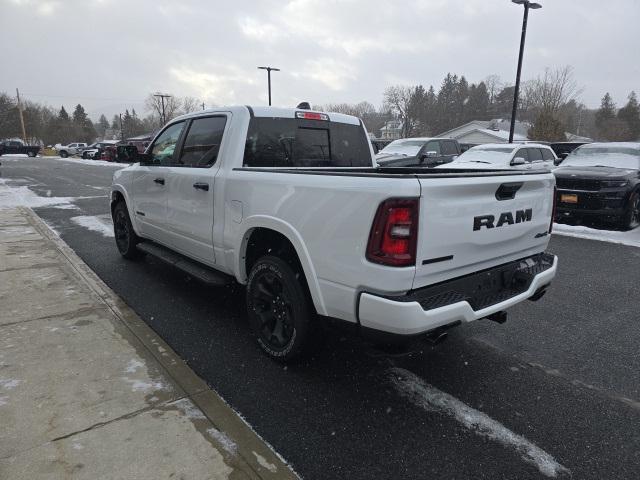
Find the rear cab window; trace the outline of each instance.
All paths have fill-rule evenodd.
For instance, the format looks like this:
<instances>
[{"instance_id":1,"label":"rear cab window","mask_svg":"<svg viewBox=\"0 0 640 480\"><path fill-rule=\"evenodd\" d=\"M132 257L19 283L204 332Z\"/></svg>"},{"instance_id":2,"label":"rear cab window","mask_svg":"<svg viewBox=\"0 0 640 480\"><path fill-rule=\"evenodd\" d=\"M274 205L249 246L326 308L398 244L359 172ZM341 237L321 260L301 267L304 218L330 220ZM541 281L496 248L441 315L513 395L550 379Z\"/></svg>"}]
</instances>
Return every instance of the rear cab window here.
<instances>
[{"instance_id":1,"label":"rear cab window","mask_svg":"<svg viewBox=\"0 0 640 480\"><path fill-rule=\"evenodd\" d=\"M253 117L250 121L245 147L243 163L245 167L372 167L372 160L368 138L362 126L333 121L290 118Z\"/></svg>"}]
</instances>

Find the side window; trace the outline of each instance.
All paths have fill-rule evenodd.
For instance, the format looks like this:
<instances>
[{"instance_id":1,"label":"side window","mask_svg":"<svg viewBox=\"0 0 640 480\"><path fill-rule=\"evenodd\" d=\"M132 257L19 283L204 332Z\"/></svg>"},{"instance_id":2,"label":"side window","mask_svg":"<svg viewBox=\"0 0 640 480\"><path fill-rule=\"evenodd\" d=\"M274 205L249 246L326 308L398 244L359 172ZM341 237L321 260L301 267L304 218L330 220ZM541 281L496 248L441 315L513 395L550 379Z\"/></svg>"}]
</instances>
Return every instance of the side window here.
<instances>
[{"instance_id":1,"label":"side window","mask_svg":"<svg viewBox=\"0 0 640 480\"><path fill-rule=\"evenodd\" d=\"M551 150L546 148L542 148L544 149L540 149L542 154L542 157L544 161L551 161L555 160L554 156Z\"/></svg>"},{"instance_id":2,"label":"side window","mask_svg":"<svg viewBox=\"0 0 640 480\"><path fill-rule=\"evenodd\" d=\"M523 149L518 150L514 157L515 158L522 158L526 161L524 162L529 162L529 156L527 152L527 149L523 148Z\"/></svg>"},{"instance_id":3,"label":"side window","mask_svg":"<svg viewBox=\"0 0 640 480\"><path fill-rule=\"evenodd\" d=\"M430 143L429 141L424 149L425 154L427 152L433 151L437 153L438 155L442 155L441 154L440 142L436 141L431 141Z\"/></svg>"},{"instance_id":4,"label":"side window","mask_svg":"<svg viewBox=\"0 0 640 480\"><path fill-rule=\"evenodd\" d=\"M457 150L455 143L451 141L441 141L442 149L442 154L445 155L455 155L458 153Z\"/></svg>"},{"instance_id":5,"label":"side window","mask_svg":"<svg viewBox=\"0 0 640 480\"><path fill-rule=\"evenodd\" d=\"M541 162L543 158L539 148L530 148L528 149L529 157L529 161L532 162Z\"/></svg>"},{"instance_id":6,"label":"side window","mask_svg":"<svg viewBox=\"0 0 640 480\"><path fill-rule=\"evenodd\" d=\"M150 151L152 165L160 165L167 166L174 163L174 153L179 139L185 124L185 122L180 122L171 125L163 131L154 143Z\"/></svg>"},{"instance_id":7,"label":"side window","mask_svg":"<svg viewBox=\"0 0 640 480\"><path fill-rule=\"evenodd\" d=\"M226 123L226 117L222 116L199 118L193 120L188 130L184 144L181 150L180 158L177 164L192 167L206 167L211 166L216 162Z\"/></svg>"}]
</instances>

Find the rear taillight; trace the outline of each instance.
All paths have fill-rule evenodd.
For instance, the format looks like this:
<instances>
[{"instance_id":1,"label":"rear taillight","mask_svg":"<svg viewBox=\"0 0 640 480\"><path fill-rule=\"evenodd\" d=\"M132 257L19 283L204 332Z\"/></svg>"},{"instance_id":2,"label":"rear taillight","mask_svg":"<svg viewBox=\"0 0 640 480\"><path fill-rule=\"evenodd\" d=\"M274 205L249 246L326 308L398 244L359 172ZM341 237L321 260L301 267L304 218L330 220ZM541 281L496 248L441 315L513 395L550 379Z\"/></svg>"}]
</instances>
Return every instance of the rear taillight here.
<instances>
[{"instance_id":1,"label":"rear taillight","mask_svg":"<svg viewBox=\"0 0 640 480\"><path fill-rule=\"evenodd\" d=\"M554 186L553 193L553 204L551 216L551 220L548 233L551 234L553 229L553 224L555 220L556 213L557 197L557 188L558 187Z\"/></svg>"},{"instance_id":2,"label":"rear taillight","mask_svg":"<svg viewBox=\"0 0 640 480\"><path fill-rule=\"evenodd\" d=\"M367 248L366 257L371 262L392 266L408 266L415 265L416 257L419 204L419 198L412 198L408 199L387 199L379 207L375 216L370 234Z\"/></svg>"}]
</instances>

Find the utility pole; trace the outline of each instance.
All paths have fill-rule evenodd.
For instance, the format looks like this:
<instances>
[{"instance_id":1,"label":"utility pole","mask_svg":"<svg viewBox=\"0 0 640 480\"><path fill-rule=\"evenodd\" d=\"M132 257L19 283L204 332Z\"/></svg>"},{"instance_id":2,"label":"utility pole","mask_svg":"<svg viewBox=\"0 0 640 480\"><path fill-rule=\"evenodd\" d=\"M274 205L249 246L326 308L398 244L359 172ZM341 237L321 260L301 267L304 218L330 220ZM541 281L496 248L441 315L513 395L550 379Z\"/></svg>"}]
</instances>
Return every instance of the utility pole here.
<instances>
[{"instance_id":1,"label":"utility pole","mask_svg":"<svg viewBox=\"0 0 640 480\"><path fill-rule=\"evenodd\" d=\"M270 107L272 103L271 100L271 71L281 71L279 70L281 69L268 66L260 66L262 67L257 67L258 69L262 69L267 71L268 77L268 103Z\"/></svg>"},{"instance_id":2,"label":"utility pole","mask_svg":"<svg viewBox=\"0 0 640 480\"><path fill-rule=\"evenodd\" d=\"M23 112L21 102L18 88L16 88L17 98L17 102L19 113L20 120L21 124L22 134L22 138L25 144L27 143L25 125L23 116Z\"/></svg>"},{"instance_id":3,"label":"utility pole","mask_svg":"<svg viewBox=\"0 0 640 480\"><path fill-rule=\"evenodd\" d=\"M122 115L120 112L119 117L120 121L121 139L121 141L124 141L124 134L122 120Z\"/></svg>"},{"instance_id":4,"label":"utility pole","mask_svg":"<svg viewBox=\"0 0 640 480\"><path fill-rule=\"evenodd\" d=\"M173 96L172 95L157 93L152 95L155 97L159 97L161 98L162 108L162 124L164 125L166 122L165 110L165 106L164 99L166 98L170 98Z\"/></svg>"},{"instance_id":5,"label":"utility pole","mask_svg":"<svg viewBox=\"0 0 640 480\"><path fill-rule=\"evenodd\" d=\"M205 110L205 104L203 101L202 106L202 110Z\"/></svg>"},{"instance_id":6,"label":"utility pole","mask_svg":"<svg viewBox=\"0 0 640 480\"><path fill-rule=\"evenodd\" d=\"M520 45L518 62L516 80L514 91L514 97L511 120L509 138L509 143L513 142L514 133L518 102L521 72L526 34L529 9L538 9L543 7L540 4L532 2L529 0L512 0L513 3L525 6L524 7L524 11Z\"/></svg>"}]
</instances>

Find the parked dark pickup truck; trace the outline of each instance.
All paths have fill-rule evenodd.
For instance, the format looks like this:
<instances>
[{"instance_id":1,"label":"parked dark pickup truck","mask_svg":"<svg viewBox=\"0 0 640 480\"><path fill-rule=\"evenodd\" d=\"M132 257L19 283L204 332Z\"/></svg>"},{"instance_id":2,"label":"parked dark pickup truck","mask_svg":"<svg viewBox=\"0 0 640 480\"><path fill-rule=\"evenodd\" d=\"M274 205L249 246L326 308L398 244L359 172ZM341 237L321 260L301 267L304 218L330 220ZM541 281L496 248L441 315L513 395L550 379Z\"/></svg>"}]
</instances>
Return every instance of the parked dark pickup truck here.
<instances>
[{"instance_id":1,"label":"parked dark pickup truck","mask_svg":"<svg viewBox=\"0 0 640 480\"><path fill-rule=\"evenodd\" d=\"M25 145L21 142L16 140L8 140L4 141L0 141L0 155L7 154L26 154L30 157L34 157L38 154L40 150L40 146L29 146Z\"/></svg>"}]
</instances>

